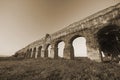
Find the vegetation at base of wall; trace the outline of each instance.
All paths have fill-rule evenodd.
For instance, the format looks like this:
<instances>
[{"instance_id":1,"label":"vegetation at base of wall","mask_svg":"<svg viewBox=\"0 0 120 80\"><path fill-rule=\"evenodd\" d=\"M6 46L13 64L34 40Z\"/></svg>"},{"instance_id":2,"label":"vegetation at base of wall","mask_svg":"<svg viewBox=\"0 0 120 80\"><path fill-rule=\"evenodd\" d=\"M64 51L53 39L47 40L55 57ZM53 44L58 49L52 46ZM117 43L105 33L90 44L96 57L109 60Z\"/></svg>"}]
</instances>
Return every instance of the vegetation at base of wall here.
<instances>
[{"instance_id":1,"label":"vegetation at base of wall","mask_svg":"<svg viewBox=\"0 0 120 80\"><path fill-rule=\"evenodd\" d=\"M14 61L19 60L23 60L25 58L20 57L16 58L18 57L0 57L0 61Z\"/></svg>"},{"instance_id":2,"label":"vegetation at base of wall","mask_svg":"<svg viewBox=\"0 0 120 80\"><path fill-rule=\"evenodd\" d=\"M42 59L24 59L26 60L21 59L17 60L19 59L12 58L7 60L7 59L2 60L2 57L0 60L0 80L120 80L120 64L116 63L98 63L90 60L86 58L78 58L74 60L58 59L50 59L46 58Z\"/></svg>"}]
</instances>

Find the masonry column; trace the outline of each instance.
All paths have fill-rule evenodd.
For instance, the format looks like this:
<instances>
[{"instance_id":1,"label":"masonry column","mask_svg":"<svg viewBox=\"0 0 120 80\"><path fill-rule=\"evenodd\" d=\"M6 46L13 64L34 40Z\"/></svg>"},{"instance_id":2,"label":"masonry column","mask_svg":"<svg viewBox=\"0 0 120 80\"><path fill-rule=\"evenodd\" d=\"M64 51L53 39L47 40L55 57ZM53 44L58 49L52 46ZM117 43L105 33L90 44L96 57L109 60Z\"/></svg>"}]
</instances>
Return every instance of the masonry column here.
<instances>
[{"instance_id":1,"label":"masonry column","mask_svg":"<svg viewBox=\"0 0 120 80\"><path fill-rule=\"evenodd\" d=\"M100 52L99 43L98 45L97 38L93 37L94 36L90 36L86 38L86 40L87 52L88 58L91 58L89 59L94 60L98 62L102 62L102 54Z\"/></svg>"},{"instance_id":2,"label":"masonry column","mask_svg":"<svg viewBox=\"0 0 120 80\"><path fill-rule=\"evenodd\" d=\"M39 58L37 57L38 53L38 48L36 48L35 54L35 58Z\"/></svg>"},{"instance_id":3,"label":"masonry column","mask_svg":"<svg viewBox=\"0 0 120 80\"><path fill-rule=\"evenodd\" d=\"M66 59L74 59L74 50L72 44L73 43L71 43L67 41L66 40L65 45L63 57Z\"/></svg>"},{"instance_id":4,"label":"masonry column","mask_svg":"<svg viewBox=\"0 0 120 80\"><path fill-rule=\"evenodd\" d=\"M27 53L28 52L24 53L24 58L27 58Z\"/></svg>"},{"instance_id":5,"label":"masonry column","mask_svg":"<svg viewBox=\"0 0 120 80\"><path fill-rule=\"evenodd\" d=\"M29 58L29 50L27 50L26 53L26 58Z\"/></svg>"},{"instance_id":6,"label":"masonry column","mask_svg":"<svg viewBox=\"0 0 120 80\"><path fill-rule=\"evenodd\" d=\"M31 52L30 49L28 53L30 54L28 54L28 58L31 58Z\"/></svg>"},{"instance_id":7,"label":"masonry column","mask_svg":"<svg viewBox=\"0 0 120 80\"><path fill-rule=\"evenodd\" d=\"M58 47L54 46L56 45L54 44L51 45L50 58L56 58L54 59L58 58Z\"/></svg>"},{"instance_id":8,"label":"masonry column","mask_svg":"<svg viewBox=\"0 0 120 80\"><path fill-rule=\"evenodd\" d=\"M36 51L34 49L33 51L32 58L35 58L35 55Z\"/></svg>"},{"instance_id":9,"label":"masonry column","mask_svg":"<svg viewBox=\"0 0 120 80\"><path fill-rule=\"evenodd\" d=\"M28 58L28 52L29 51L25 52L25 58Z\"/></svg>"},{"instance_id":10,"label":"masonry column","mask_svg":"<svg viewBox=\"0 0 120 80\"><path fill-rule=\"evenodd\" d=\"M41 50L41 57L44 58L45 56L45 49L43 47Z\"/></svg>"},{"instance_id":11,"label":"masonry column","mask_svg":"<svg viewBox=\"0 0 120 80\"><path fill-rule=\"evenodd\" d=\"M45 49L44 57L47 58L48 56L48 49Z\"/></svg>"},{"instance_id":12,"label":"masonry column","mask_svg":"<svg viewBox=\"0 0 120 80\"><path fill-rule=\"evenodd\" d=\"M38 58L41 57L41 48L38 48L38 52L37 56Z\"/></svg>"},{"instance_id":13,"label":"masonry column","mask_svg":"<svg viewBox=\"0 0 120 80\"><path fill-rule=\"evenodd\" d=\"M32 58L33 52L32 48L30 51L30 58Z\"/></svg>"}]
</instances>

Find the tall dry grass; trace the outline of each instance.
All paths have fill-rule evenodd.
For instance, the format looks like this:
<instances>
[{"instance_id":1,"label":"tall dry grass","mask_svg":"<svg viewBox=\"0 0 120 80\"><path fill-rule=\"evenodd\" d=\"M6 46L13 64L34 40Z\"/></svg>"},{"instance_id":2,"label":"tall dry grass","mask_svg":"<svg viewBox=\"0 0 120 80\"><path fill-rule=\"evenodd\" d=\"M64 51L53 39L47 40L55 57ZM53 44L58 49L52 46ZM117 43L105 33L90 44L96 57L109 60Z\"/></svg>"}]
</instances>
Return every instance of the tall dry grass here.
<instances>
[{"instance_id":1,"label":"tall dry grass","mask_svg":"<svg viewBox=\"0 0 120 80\"><path fill-rule=\"evenodd\" d=\"M75 60L56 59L55 60L51 59L49 59L45 58L46 59L20 59L14 60L16 59L6 60L1 60L0 63L0 80L120 80L120 65L116 63L98 63L90 60L86 58L78 58Z\"/></svg>"}]
</instances>

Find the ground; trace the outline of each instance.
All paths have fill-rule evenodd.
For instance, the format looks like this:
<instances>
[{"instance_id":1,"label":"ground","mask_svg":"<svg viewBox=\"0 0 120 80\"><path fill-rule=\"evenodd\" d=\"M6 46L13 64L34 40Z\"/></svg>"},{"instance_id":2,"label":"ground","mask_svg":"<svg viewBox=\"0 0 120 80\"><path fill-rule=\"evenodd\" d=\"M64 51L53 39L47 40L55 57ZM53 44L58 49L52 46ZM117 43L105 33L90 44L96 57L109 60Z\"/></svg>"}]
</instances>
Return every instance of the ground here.
<instances>
[{"instance_id":1,"label":"ground","mask_svg":"<svg viewBox=\"0 0 120 80\"><path fill-rule=\"evenodd\" d=\"M13 58L0 58L0 80L120 80L120 64L116 63L98 63L90 60L86 58L77 58L74 60L56 59L46 59L48 58L42 59L25 59L17 58L19 59Z\"/></svg>"}]
</instances>

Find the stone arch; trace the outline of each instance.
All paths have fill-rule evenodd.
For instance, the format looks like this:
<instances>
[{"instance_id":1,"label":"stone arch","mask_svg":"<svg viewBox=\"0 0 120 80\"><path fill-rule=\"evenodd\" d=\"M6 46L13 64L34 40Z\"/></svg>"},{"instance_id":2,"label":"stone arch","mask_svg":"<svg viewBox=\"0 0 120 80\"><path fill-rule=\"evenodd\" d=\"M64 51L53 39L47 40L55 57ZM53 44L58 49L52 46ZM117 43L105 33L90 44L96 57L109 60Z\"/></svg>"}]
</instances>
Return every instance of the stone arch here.
<instances>
[{"instance_id":1,"label":"stone arch","mask_svg":"<svg viewBox=\"0 0 120 80\"><path fill-rule=\"evenodd\" d=\"M41 54L42 46L39 46L38 48L38 52L37 57L41 57Z\"/></svg>"},{"instance_id":2,"label":"stone arch","mask_svg":"<svg viewBox=\"0 0 120 80\"><path fill-rule=\"evenodd\" d=\"M27 49L25 57L29 57L29 49Z\"/></svg>"},{"instance_id":3,"label":"stone arch","mask_svg":"<svg viewBox=\"0 0 120 80\"><path fill-rule=\"evenodd\" d=\"M49 45L48 48L48 57L51 58L51 45Z\"/></svg>"},{"instance_id":4,"label":"stone arch","mask_svg":"<svg viewBox=\"0 0 120 80\"><path fill-rule=\"evenodd\" d=\"M32 57L31 56L30 49L28 49L28 58Z\"/></svg>"},{"instance_id":5,"label":"stone arch","mask_svg":"<svg viewBox=\"0 0 120 80\"><path fill-rule=\"evenodd\" d=\"M28 57L27 56L27 50L24 54L24 58Z\"/></svg>"},{"instance_id":6,"label":"stone arch","mask_svg":"<svg viewBox=\"0 0 120 80\"><path fill-rule=\"evenodd\" d=\"M37 57L36 56L36 47L34 47L32 57L33 58Z\"/></svg>"},{"instance_id":7,"label":"stone arch","mask_svg":"<svg viewBox=\"0 0 120 80\"><path fill-rule=\"evenodd\" d=\"M107 25L101 29L97 32L97 40L99 44L100 50L101 55L103 53L101 53L102 51L105 56L106 57L108 58L109 56L110 60L117 59L119 54L120 54L120 26L118 26L114 24L110 24L108 25Z\"/></svg>"},{"instance_id":8,"label":"stone arch","mask_svg":"<svg viewBox=\"0 0 120 80\"><path fill-rule=\"evenodd\" d=\"M32 48L30 49L30 53L29 57L31 58L32 56Z\"/></svg>"},{"instance_id":9,"label":"stone arch","mask_svg":"<svg viewBox=\"0 0 120 80\"><path fill-rule=\"evenodd\" d=\"M55 47L56 50L55 51L57 52L55 53L57 57L63 57L64 52L64 48L65 44L64 40L58 40L57 42L56 40ZM58 45L61 43L63 43L63 46L61 47Z\"/></svg>"},{"instance_id":10,"label":"stone arch","mask_svg":"<svg viewBox=\"0 0 120 80\"><path fill-rule=\"evenodd\" d=\"M87 50L86 41L85 37L78 37L74 39L72 43L74 51L74 57L87 57Z\"/></svg>"},{"instance_id":11,"label":"stone arch","mask_svg":"<svg viewBox=\"0 0 120 80\"><path fill-rule=\"evenodd\" d=\"M48 57L49 54L50 56L50 51L48 49L50 45L51 47L51 44L47 44L45 48L45 50L44 57Z\"/></svg>"},{"instance_id":12,"label":"stone arch","mask_svg":"<svg viewBox=\"0 0 120 80\"><path fill-rule=\"evenodd\" d=\"M86 38L85 37L78 34L77 35L73 35L69 40L69 44L71 45L71 50L73 58L74 57L84 57L82 56L87 57L87 51L86 42ZM78 41L76 45L75 43L76 39ZM82 41L82 42L81 43L81 41ZM79 45L79 43L80 43L80 44ZM82 44L84 45L81 45Z\"/></svg>"},{"instance_id":13,"label":"stone arch","mask_svg":"<svg viewBox=\"0 0 120 80\"><path fill-rule=\"evenodd\" d=\"M78 35L74 35L69 39L69 43L72 43L75 38L82 37L81 35L77 34Z\"/></svg>"}]
</instances>

